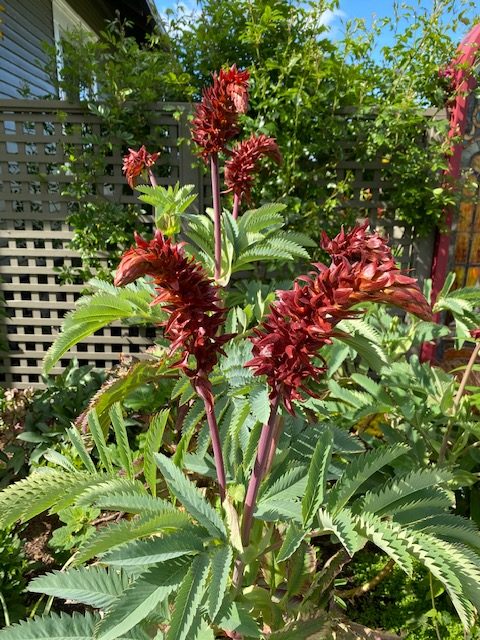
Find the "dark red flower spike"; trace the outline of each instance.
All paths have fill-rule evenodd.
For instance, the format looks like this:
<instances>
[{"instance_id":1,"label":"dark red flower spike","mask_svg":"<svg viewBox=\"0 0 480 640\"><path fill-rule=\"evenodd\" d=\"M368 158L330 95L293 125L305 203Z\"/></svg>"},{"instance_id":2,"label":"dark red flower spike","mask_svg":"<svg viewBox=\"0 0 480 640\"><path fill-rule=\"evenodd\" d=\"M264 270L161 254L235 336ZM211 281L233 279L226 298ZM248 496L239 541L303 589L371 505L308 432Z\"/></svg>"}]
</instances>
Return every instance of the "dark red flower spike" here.
<instances>
[{"instance_id":1,"label":"dark red flower spike","mask_svg":"<svg viewBox=\"0 0 480 640\"><path fill-rule=\"evenodd\" d=\"M349 234L343 231L331 240L324 234L322 247L332 255L332 263L329 268L322 264L315 265L318 272L296 279L293 290L280 293L269 314L252 339L253 347L253 358L245 365L254 369L256 375L266 375L271 391L270 397L273 403L280 397L289 413L293 413L292 401L301 399L303 394L313 395L308 385L308 380L324 373L325 368L317 362L318 351L334 337L336 325L343 319L356 316L351 307L361 302L381 302L395 305L424 319L431 319L431 309L421 292L415 279L401 274L384 239L377 234L368 232L367 225L355 227Z\"/></svg>"},{"instance_id":2,"label":"dark red flower spike","mask_svg":"<svg viewBox=\"0 0 480 640\"><path fill-rule=\"evenodd\" d=\"M275 139L264 135L254 135L238 144L233 148L230 159L225 163L224 181L227 188L227 192L231 192L241 200L244 196L249 203L254 179L255 173L259 172L259 160L263 157L268 157L274 160L279 165L282 161L282 157Z\"/></svg>"},{"instance_id":3,"label":"dark red flower spike","mask_svg":"<svg viewBox=\"0 0 480 640\"><path fill-rule=\"evenodd\" d=\"M207 163L211 156L226 150L227 143L239 133L238 120L238 114L247 112L248 104L248 89L249 71L238 71L235 64L228 70L221 70L218 74L214 72L212 86L204 89L201 102L196 108L195 117L192 123L192 139L200 148L199 154Z\"/></svg>"},{"instance_id":4,"label":"dark red flower spike","mask_svg":"<svg viewBox=\"0 0 480 640\"><path fill-rule=\"evenodd\" d=\"M129 185L133 189L136 184L136 178L140 176L145 171L149 169L154 165L160 154L158 153L149 154L144 145L139 150L129 149L129 153L124 156L122 169Z\"/></svg>"}]
</instances>

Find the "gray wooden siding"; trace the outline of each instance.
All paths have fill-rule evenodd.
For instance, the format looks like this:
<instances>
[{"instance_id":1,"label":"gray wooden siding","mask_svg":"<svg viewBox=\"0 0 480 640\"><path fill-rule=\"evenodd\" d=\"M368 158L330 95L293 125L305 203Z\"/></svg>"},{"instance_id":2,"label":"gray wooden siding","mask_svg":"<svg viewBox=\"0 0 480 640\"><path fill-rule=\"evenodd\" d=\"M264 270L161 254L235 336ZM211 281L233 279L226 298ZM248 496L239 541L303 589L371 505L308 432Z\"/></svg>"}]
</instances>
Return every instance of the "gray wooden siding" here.
<instances>
[{"instance_id":1,"label":"gray wooden siding","mask_svg":"<svg viewBox=\"0 0 480 640\"><path fill-rule=\"evenodd\" d=\"M51 0L1 0L5 10L0 14L3 21L0 25L0 31L4 34L0 41L0 99L20 97L19 90L27 84L32 96L40 97L52 92L53 88L43 68L46 58L42 46L43 42L54 42L53 29L52 5Z\"/></svg>"}]
</instances>

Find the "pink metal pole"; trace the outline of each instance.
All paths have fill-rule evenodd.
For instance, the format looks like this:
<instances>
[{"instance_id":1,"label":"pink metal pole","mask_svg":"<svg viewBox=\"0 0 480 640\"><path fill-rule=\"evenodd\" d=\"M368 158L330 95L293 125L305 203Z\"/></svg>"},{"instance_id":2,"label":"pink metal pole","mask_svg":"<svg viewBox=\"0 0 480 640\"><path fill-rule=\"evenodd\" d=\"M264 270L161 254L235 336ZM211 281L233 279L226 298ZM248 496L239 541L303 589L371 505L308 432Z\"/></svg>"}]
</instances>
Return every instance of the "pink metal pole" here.
<instances>
[{"instance_id":1,"label":"pink metal pole","mask_svg":"<svg viewBox=\"0 0 480 640\"><path fill-rule=\"evenodd\" d=\"M452 105L447 105L450 123L449 136L452 140L456 138L461 141L452 144L452 154L449 159L448 167L445 173L445 178L454 181L460 177L461 160L463 147L461 142L466 132L468 97L477 84L472 72L475 65L480 44L480 24L476 24L459 45L456 58L452 61L445 74L451 80L455 95ZM443 285L447 274L453 212L451 207L445 211L445 231L437 231L431 275L432 279L432 303L434 303ZM422 361L431 361L434 356L434 343L423 343L421 357ZM434 319L438 322L438 314Z\"/></svg>"}]
</instances>

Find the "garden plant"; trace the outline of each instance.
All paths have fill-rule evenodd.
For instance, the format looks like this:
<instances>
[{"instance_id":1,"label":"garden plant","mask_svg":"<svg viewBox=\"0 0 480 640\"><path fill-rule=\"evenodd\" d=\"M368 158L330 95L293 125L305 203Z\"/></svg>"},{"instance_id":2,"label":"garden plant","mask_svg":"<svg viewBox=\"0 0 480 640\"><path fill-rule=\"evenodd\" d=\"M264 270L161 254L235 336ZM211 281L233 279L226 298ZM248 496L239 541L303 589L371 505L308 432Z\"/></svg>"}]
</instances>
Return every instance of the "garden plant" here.
<instances>
[{"instance_id":1,"label":"garden plant","mask_svg":"<svg viewBox=\"0 0 480 640\"><path fill-rule=\"evenodd\" d=\"M102 123L96 135L86 127L81 133L84 145L65 145L65 172L73 178L61 188L70 201L69 223L75 233L72 247L82 255L82 266L60 270L63 280L88 279L94 270L106 278L129 243L134 229L145 232L139 217L141 206L121 203L117 193L106 198L98 189L98 176L109 176L112 155L116 155L122 145L168 151L165 134L152 117L159 102L177 117L185 118L190 110L185 103L199 98L211 71L226 63L250 68L250 110L239 118L245 132L275 137L285 159L276 172L266 173L252 187L255 202L275 201L286 204L285 215L289 227L308 232L318 241L323 230L336 235L341 224L354 225L356 216L377 213L379 218L401 220L414 236L426 236L443 218L444 208L456 200L460 191L438 181L438 175L448 164L448 120L443 109L453 94L446 69L454 57L458 40L474 4L471 0L442 0L429 7L419 0L396 3L394 16L367 23L363 20L347 20L341 33L330 34L324 17L340 8L337 0L302 3L292 0L200 0L192 15L183 3L163 16L166 33L153 34L141 45L128 35L129 25L115 20L94 41L81 33L65 34L62 46L63 73L57 74L58 51L51 47L47 71L56 92L81 101ZM168 177L168 165L156 166L157 177ZM107 253L107 270L99 259L98 252ZM380 171L381 190L371 186ZM321 251L312 247L312 257L320 259ZM387 43L381 34L390 33Z\"/></svg>"},{"instance_id":2,"label":"garden plant","mask_svg":"<svg viewBox=\"0 0 480 640\"><path fill-rule=\"evenodd\" d=\"M432 323L432 307L413 276L400 272L386 240L363 221L331 238L324 232L320 245L328 260L311 264L307 273L281 287L277 281L258 279L261 264L278 273L287 261L307 260L312 241L304 234L284 230L284 204L272 203L250 210L251 189L261 162L282 163L278 141L260 132L241 140L240 116L249 108L249 72L232 65L214 74L212 85L205 89L192 123L192 138L211 173L213 206L203 214L186 213L194 198L190 185L166 189L155 184L156 152L130 149L123 163L127 181L155 211L155 224L150 240L136 234L135 245L123 254L112 285L96 279L93 294L80 300L44 363L48 370L75 343L113 320L152 322L163 330L150 352L103 385L68 433L72 448L51 455L48 463L0 493L0 524L5 528L49 510L68 524L68 509L81 509L87 523L77 540L63 546L74 551L60 570L33 578L28 592L41 595L34 610L42 614L0 631L0 640L38 640L42 638L164 640L356 638L398 638L387 631L374 631L351 619L350 591L341 586L359 554L379 553L385 561L374 580L378 584L396 566L408 575L422 570L430 581L433 612L436 597L445 592L465 631L473 629L480 606L480 537L473 508L478 471L476 396L465 396L474 365L473 357L459 382L443 369L420 363L414 349L420 342L444 336L449 330ZM453 291L450 279L435 304L434 311L450 310L456 322L457 341L478 341L477 291ZM144 386L156 393L156 406L143 439L134 449L125 418L125 399ZM394 305L404 316L388 315L383 305ZM441 621L431 616L438 637Z\"/></svg>"}]
</instances>

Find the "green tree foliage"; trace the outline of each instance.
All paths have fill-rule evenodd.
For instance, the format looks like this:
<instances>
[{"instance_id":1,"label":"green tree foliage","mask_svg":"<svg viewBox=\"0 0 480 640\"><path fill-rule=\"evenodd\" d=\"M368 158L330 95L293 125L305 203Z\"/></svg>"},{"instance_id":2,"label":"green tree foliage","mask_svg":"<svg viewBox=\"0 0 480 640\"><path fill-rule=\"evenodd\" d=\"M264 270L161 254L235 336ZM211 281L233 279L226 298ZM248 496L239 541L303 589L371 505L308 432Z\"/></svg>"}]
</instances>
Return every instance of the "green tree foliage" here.
<instances>
[{"instance_id":1,"label":"green tree foliage","mask_svg":"<svg viewBox=\"0 0 480 640\"><path fill-rule=\"evenodd\" d=\"M180 7L170 17L170 34L180 61L190 75L198 96L211 71L226 63L248 67L252 75L250 116L244 120L245 129L276 136L284 157L284 165L266 179L256 193L258 201L281 199L288 203L292 221L311 232L349 222L362 211L368 216L371 193L352 181L349 169L356 161L363 165L365 183L373 178L372 163L382 162L383 193L379 205L382 214L412 223L418 233L426 233L441 219L443 208L454 197L449 187L441 187L439 173L446 165L446 119L434 117L445 104L445 84L437 72L452 59L470 2L441 1L428 10L415 3L396 5L397 14L391 19L375 20L371 26L363 20L348 21L339 39L332 40L325 24L325 11L338 9L338 2L298 3L293 0L235 0L228 2L200 0L194 19ZM386 30L392 32L393 44L379 50L378 37ZM352 199L359 209L345 206ZM397 31L398 22L408 26Z\"/></svg>"},{"instance_id":2,"label":"green tree foliage","mask_svg":"<svg viewBox=\"0 0 480 640\"><path fill-rule=\"evenodd\" d=\"M146 36L145 42L140 44L128 32L131 25L115 20L94 40L82 31L68 33L62 40L60 50L47 46L49 54L49 74L56 93L50 97L62 96L73 102L81 101L87 109L99 117L102 125L100 133L94 133L86 126L74 132L75 125L65 125L68 133L76 133L83 138L83 145L66 145L64 171L74 179L65 186L64 194L71 198L69 221L75 232L72 247L82 254L83 266L79 274L72 270L62 273L64 279L69 280L80 274L83 279L90 277L93 268L106 267L106 273L116 264L120 251L131 242L134 229L141 230L139 223L140 206L134 205L122 205L116 196L105 196L98 184L98 176L108 178L110 157L122 155L128 148L143 145L161 152L165 133L161 127L150 126L157 102L185 100L190 94L188 74L184 74L166 36L156 33ZM57 75L57 65L60 57L62 68L61 74ZM102 263L98 260L100 252L108 259Z\"/></svg>"}]
</instances>

